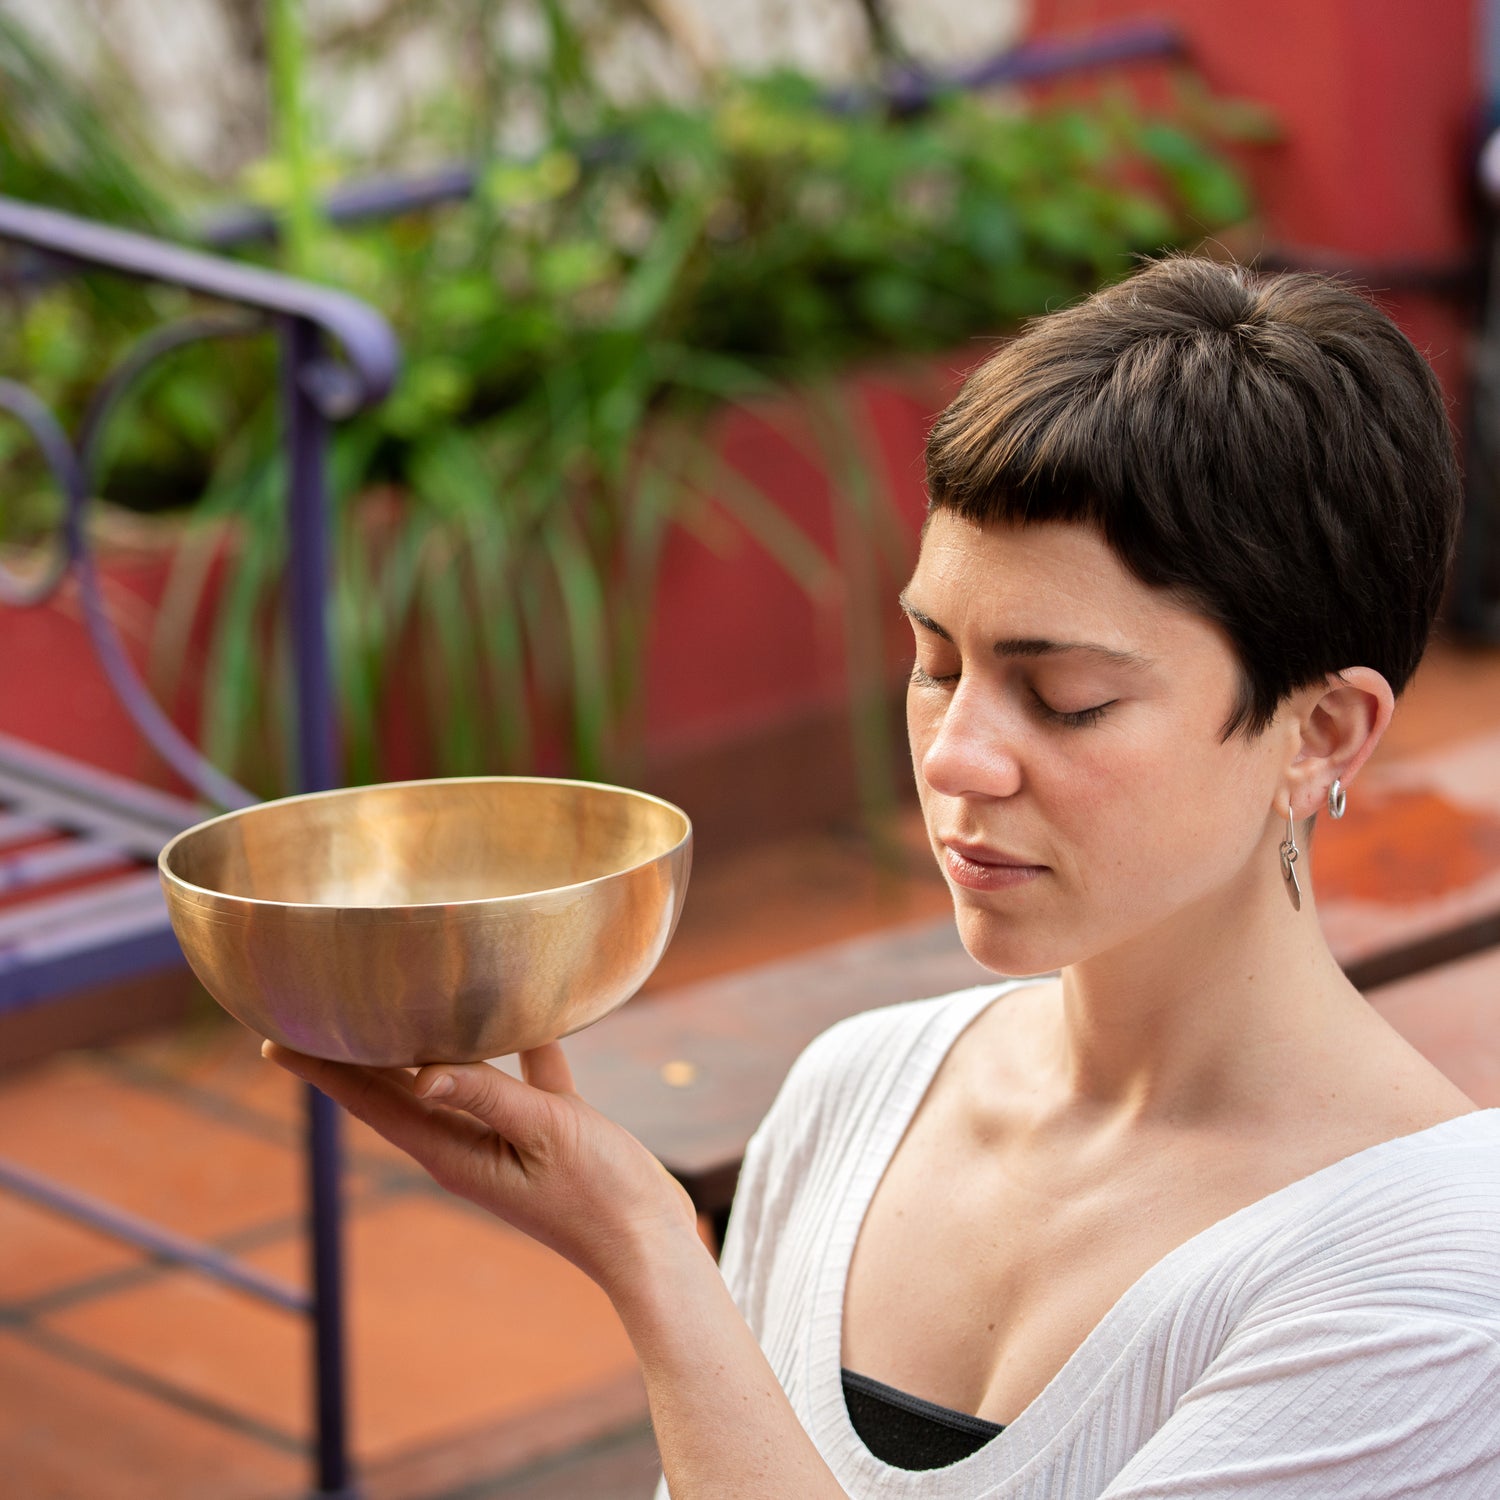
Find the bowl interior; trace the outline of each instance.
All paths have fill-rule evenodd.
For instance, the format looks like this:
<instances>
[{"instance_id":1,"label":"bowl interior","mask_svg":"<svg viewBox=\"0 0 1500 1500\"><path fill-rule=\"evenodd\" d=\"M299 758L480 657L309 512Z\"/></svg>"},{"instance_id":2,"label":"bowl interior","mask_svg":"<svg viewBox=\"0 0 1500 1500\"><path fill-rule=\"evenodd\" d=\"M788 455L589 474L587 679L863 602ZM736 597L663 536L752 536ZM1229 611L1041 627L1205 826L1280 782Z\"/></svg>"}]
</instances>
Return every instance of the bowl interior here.
<instances>
[{"instance_id":1,"label":"bowl interior","mask_svg":"<svg viewBox=\"0 0 1500 1500\"><path fill-rule=\"evenodd\" d=\"M439 904L524 895L609 876L665 855L688 835L689 822L678 809L643 794L609 786L538 778L475 778L388 784L265 803L215 820L186 833L168 853L166 866L180 881L229 896L280 903L350 908Z\"/></svg>"}]
</instances>

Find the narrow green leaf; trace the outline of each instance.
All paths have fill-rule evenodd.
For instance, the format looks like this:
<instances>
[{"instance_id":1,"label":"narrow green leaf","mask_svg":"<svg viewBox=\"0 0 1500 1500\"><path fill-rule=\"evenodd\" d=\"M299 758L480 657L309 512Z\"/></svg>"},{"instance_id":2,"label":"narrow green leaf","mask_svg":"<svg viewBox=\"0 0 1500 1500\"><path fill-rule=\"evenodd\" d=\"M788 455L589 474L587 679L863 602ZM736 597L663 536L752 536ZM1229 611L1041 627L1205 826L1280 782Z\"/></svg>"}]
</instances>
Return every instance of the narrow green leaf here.
<instances>
[{"instance_id":1,"label":"narrow green leaf","mask_svg":"<svg viewBox=\"0 0 1500 1500\"><path fill-rule=\"evenodd\" d=\"M431 624L437 651L437 671L427 677L430 710L438 738L436 747L444 775L479 774L484 764L482 732L467 571L458 555L451 534L433 532L438 541L428 552L420 606L422 618Z\"/></svg>"},{"instance_id":2,"label":"narrow green leaf","mask_svg":"<svg viewBox=\"0 0 1500 1500\"><path fill-rule=\"evenodd\" d=\"M705 501L717 503L774 560L812 601L826 601L836 595L840 586L836 565L825 555L817 543L788 516L779 503L760 486L724 459L711 442L685 434L680 440L683 446L684 476L688 491Z\"/></svg>"},{"instance_id":3,"label":"narrow green leaf","mask_svg":"<svg viewBox=\"0 0 1500 1500\"><path fill-rule=\"evenodd\" d=\"M708 205L702 197L685 193L674 202L652 241L648 254L644 255L622 289L613 317L614 326L622 330L636 332L644 329L656 320L668 301L701 234Z\"/></svg>"},{"instance_id":4,"label":"narrow green leaf","mask_svg":"<svg viewBox=\"0 0 1500 1500\"><path fill-rule=\"evenodd\" d=\"M463 521L475 570L477 588L478 634L482 645L496 754L502 768L518 771L530 768L532 749L530 687L521 616L514 586L513 557L504 526L485 523L477 513L468 514Z\"/></svg>"},{"instance_id":5,"label":"narrow green leaf","mask_svg":"<svg viewBox=\"0 0 1500 1500\"><path fill-rule=\"evenodd\" d=\"M572 671L574 750L579 775L593 779L602 774L610 721L609 658L603 589L600 578L569 517L563 515L545 532L544 545L557 582L567 628Z\"/></svg>"}]
</instances>

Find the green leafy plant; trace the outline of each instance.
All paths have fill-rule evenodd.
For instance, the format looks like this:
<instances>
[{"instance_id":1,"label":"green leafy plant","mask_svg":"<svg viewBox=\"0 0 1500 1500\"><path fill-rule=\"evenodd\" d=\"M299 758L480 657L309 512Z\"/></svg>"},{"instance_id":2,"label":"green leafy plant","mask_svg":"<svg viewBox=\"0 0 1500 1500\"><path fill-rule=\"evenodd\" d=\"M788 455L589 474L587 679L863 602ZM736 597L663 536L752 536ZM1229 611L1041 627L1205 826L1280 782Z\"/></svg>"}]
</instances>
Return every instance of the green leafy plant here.
<instances>
[{"instance_id":1,"label":"green leafy plant","mask_svg":"<svg viewBox=\"0 0 1500 1500\"><path fill-rule=\"evenodd\" d=\"M559 0L541 4L551 50L536 75L547 141L525 161L493 154L495 96L528 83L509 63L479 74L489 92L466 116L467 146L479 148L477 189L469 200L381 223L334 229L316 211L294 4L280 0L271 9L279 152L252 177L283 223L282 263L370 300L396 322L408 363L392 399L337 437L338 583L333 614L350 777L380 776L387 696L401 663L420 665L437 769L449 773L564 764L587 775L628 773L642 659L660 555L671 526L701 524L708 505L726 514L812 594L843 600L862 793L872 810L886 797L893 754L882 738L887 690L877 609L896 570L895 523L858 405L837 374L866 360L955 348L1124 274L1135 256L1198 239L1249 211L1243 186L1213 138L1200 95L1173 117L1144 113L1123 94L1092 105L1025 109L956 93L903 120L872 107L833 113L805 77L718 78L701 103L610 107L590 79L588 46ZM209 675L207 748L265 791L280 785L280 687L264 669L284 542L272 413L245 394L269 367L223 361L165 372L114 452L115 474L137 492L152 443L131 433L170 411L177 460L200 458L195 514L207 540L185 550L168 596L167 631L192 615L216 544L230 557ZM714 407L798 388L838 504L835 553L821 550L782 497L763 495L716 457L704 423ZM64 317L43 299L27 307L12 338L38 340L37 320ZM181 437L218 427L213 456Z\"/></svg>"}]
</instances>

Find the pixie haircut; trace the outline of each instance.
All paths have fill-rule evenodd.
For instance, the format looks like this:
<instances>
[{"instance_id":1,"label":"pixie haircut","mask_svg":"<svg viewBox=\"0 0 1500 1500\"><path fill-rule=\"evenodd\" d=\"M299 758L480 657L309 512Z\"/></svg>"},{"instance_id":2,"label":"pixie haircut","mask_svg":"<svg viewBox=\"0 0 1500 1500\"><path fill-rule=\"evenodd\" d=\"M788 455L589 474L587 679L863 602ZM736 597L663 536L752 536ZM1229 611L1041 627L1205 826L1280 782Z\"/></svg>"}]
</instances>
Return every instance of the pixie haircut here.
<instances>
[{"instance_id":1,"label":"pixie haircut","mask_svg":"<svg viewBox=\"0 0 1500 1500\"><path fill-rule=\"evenodd\" d=\"M1096 528L1130 573L1223 627L1237 652L1242 678L1239 700L1221 735L1260 734L1288 695L1355 664L1375 668L1399 694L1418 664L1441 601L1456 543L1462 500L1452 437L1440 389L1427 362L1384 314L1336 280L1305 274L1258 275L1238 266L1175 256L1155 262L1079 304L1036 320L972 374L932 429L926 451L930 506L976 523L1076 522Z\"/></svg>"}]
</instances>

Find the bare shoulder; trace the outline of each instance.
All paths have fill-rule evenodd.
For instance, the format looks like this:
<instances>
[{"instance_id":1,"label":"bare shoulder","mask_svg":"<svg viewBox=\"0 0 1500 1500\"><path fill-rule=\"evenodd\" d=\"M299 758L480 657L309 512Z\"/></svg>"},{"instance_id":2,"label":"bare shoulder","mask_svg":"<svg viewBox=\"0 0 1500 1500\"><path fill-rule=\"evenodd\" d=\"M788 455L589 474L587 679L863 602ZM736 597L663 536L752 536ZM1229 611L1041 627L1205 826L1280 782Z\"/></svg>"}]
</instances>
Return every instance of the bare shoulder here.
<instances>
[{"instance_id":1,"label":"bare shoulder","mask_svg":"<svg viewBox=\"0 0 1500 1500\"><path fill-rule=\"evenodd\" d=\"M1478 1110L1480 1106L1381 1016L1373 1006L1361 1001L1361 1023L1349 1034L1339 1057L1328 1059L1333 1098L1342 1106L1337 1113L1362 1121L1366 1129L1373 1128L1390 1137L1413 1133Z\"/></svg>"},{"instance_id":2,"label":"bare shoulder","mask_svg":"<svg viewBox=\"0 0 1500 1500\"><path fill-rule=\"evenodd\" d=\"M809 1117L830 1103L888 1085L893 1075L903 1070L907 1056L924 1041L932 1027L943 1031L950 1008L982 1003L985 986L930 998L889 1004L853 1013L821 1032L799 1054L787 1074L767 1121L772 1124L787 1115Z\"/></svg>"},{"instance_id":3,"label":"bare shoulder","mask_svg":"<svg viewBox=\"0 0 1500 1500\"><path fill-rule=\"evenodd\" d=\"M1062 980L1055 974L1028 981L1005 992L983 1009L957 1038L934 1077L927 1100L932 1107L958 1093L993 1103L1030 1097L1047 1063L1055 1058L1062 997Z\"/></svg>"}]
</instances>

